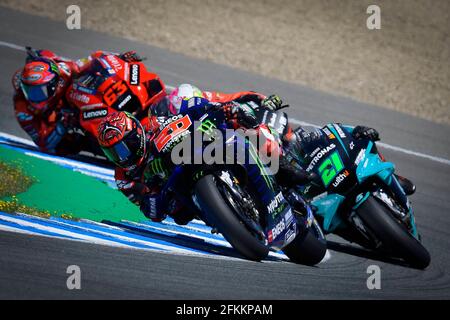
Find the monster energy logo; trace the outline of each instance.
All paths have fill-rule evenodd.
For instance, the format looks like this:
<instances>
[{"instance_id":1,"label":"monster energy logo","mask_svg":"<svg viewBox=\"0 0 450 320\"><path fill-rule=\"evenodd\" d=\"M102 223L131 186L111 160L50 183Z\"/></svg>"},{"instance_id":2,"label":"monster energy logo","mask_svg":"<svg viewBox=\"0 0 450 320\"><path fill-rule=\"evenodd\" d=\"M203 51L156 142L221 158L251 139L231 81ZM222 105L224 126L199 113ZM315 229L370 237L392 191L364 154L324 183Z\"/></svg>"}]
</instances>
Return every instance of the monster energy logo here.
<instances>
[{"instance_id":1,"label":"monster energy logo","mask_svg":"<svg viewBox=\"0 0 450 320\"><path fill-rule=\"evenodd\" d=\"M161 158L156 158L150 162L150 174L153 175L163 174L164 176L166 173L166 171L163 166Z\"/></svg>"},{"instance_id":2,"label":"monster energy logo","mask_svg":"<svg viewBox=\"0 0 450 320\"><path fill-rule=\"evenodd\" d=\"M216 125L212 120L206 119L201 122L194 122L194 130L193 134L189 135L180 143L175 144L170 151L171 155L171 161L174 165L187 164L240 164L247 163L247 158L250 164L256 164L265 182L270 189L273 189L273 181L269 176L277 173L279 166L278 152L270 152L267 142L269 140L274 144L275 139L268 131L261 133L253 129L239 129L235 130L231 129L219 130Z\"/></svg>"},{"instance_id":3,"label":"monster energy logo","mask_svg":"<svg viewBox=\"0 0 450 320\"><path fill-rule=\"evenodd\" d=\"M210 120L208 119L204 121L203 121L197 129L199 131L207 135L213 135L214 129L216 129L216 125Z\"/></svg>"},{"instance_id":4,"label":"monster energy logo","mask_svg":"<svg viewBox=\"0 0 450 320\"><path fill-rule=\"evenodd\" d=\"M59 69L57 65L53 63L52 62L51 67L52 71L58 74L59 76Z\"/></svg>"}]
</instances>

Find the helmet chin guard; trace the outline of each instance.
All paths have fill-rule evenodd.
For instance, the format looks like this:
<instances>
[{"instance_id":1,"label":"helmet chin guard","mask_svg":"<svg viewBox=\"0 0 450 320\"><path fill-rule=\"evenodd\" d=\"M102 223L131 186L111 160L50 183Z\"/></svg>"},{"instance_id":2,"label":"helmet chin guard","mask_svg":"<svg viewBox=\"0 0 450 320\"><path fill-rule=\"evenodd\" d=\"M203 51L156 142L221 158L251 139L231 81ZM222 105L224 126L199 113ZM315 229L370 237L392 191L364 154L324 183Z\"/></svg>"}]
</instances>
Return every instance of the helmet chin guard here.
<instances>
[{"instance_id":1,"label":"helmet chin guard","mask_svg":"<svg viewBox=\"0 0 450 320\"><path fill-rule=\"evenodd\" d=\"M146 137L145 132L140 122L133 116L126 112L116 112L107 116L100 124L98 128L98 141L106 157L116 165L128 171L133 170L139 166L145 157L146 151Z\"/></svg>"}]
</instances>

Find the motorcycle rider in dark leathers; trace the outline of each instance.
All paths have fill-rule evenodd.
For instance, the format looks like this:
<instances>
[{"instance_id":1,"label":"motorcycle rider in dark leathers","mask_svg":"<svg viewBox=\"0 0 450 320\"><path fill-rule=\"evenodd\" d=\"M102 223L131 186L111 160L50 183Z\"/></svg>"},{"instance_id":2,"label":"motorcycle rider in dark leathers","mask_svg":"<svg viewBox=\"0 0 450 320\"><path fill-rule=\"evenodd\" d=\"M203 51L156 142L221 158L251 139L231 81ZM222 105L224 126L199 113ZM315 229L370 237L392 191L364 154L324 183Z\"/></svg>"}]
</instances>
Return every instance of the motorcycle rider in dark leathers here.
<instances>
[{"instance_id":1,"label":"motorcycle rider in dark leathers","mask_svg":"<svg viewBox=\"0 0 450 320\"><path fill-rule=\"evenodd\" d=\"M168 214L179 224L185 224L194 218L195 213L185 209L176 200L165 202L160 193L170 175L170 171L160 159L154 156L152 142L161 124L170 117L179 113L182 102L195 97L204 98L204 94L192 86L193 90L178 90L175 97L166 96L149 108L149 112L151 129L146 133L137 119L130 115L122 112L109 115L103 120L98 129L98 141L105 154L116 166L115 175L117 186L129 200L138 205L145 216L154 221L163 221ZM246 92L241 95L237 94L233 95L234 100L223 102L209 102L205 108L210 109L222 110L229 125L235 128L257 128L259 124L249 103L253 102L261 107L274 111L282 107L282 102L279 96L273 95L268 97L252 92ZM314 174L310 174L291 165L284 157L280 156L280 169L275 177L282 185L295 185L304 184L317 178ZM314 132L310 133L300 128L286 137L282 137L283 143L290 147L301 147L305 143L317 138ZM378 133L372 128L358 126L352 131L355 137L367 137L374 140L378 140ZM177 103L177 98L181 103Z\"/></svg>"}]
</instances>

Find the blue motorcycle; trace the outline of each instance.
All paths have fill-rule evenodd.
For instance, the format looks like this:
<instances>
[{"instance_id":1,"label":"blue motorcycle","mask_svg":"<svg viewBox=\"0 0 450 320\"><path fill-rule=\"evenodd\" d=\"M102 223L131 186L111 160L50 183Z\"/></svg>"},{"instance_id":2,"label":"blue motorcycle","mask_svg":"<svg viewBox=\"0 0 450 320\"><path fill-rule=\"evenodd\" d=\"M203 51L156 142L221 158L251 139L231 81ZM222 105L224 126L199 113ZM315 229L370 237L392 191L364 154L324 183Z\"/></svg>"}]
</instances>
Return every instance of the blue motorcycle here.
<instances>
[{"instance_id":1,"label":"blue motorcycle","mask_svg":"<svg viewBox=\"0 0 450 320\"><path fill-rule=\"evenodd\" d=\"M300 155L297 149L290 152L294 162L304 168L309 172L313 172L318 176L317 181L300 188L303 195L315 208L315 214L325 233L334 233L350 241L371 249L380 250L402 259L412 266L421 269L426 268L430 262L430 255L421 242L421 238L417 230L412 206L394 173L395 167L393 163L383 161L378 153L376 144L368 139L354 139L351 133L351 129L340 124L332 123L318 130L321 138L306 145Z\"/></svg>"},{"instance_id":2,"label":"blue motorcycle","mask_svg":"<svg viewBox=\"0 0 450 320\"><path fill-rule=\"evenodd\" d=\"M206 111L201 108L208 103L199 97L189 102L189 108L182 109L180 114L169 119L160 125L160 130L153 140L154 146L158 153L154 156L164 163L170 174L162 194L165 199L176 199L188 211L192 212L215 230L221 233L236 250L245 258L258 261L264 259L270 250L276 251L281 250L294 262L309 265L318 264L326 255L326 241L309 205L304 201L300 194L280 188L274 178L260 160L256 147L242 136L236 133L222 141L224 150L232 149L229 155L236 157L236 150L245 150L247 160L240 162L235 159L226 159L221 163L208 163L204 161L195 162L196 156L202 156L208 147L211 151L211 146L218 141L218 133L223 133L228 128L222 112ZM190 153L186 161L175 163L173 154L181 154L185 156ZM193 139L202 132L202 143L196 144Z\"/></svg>"}]
</instances>

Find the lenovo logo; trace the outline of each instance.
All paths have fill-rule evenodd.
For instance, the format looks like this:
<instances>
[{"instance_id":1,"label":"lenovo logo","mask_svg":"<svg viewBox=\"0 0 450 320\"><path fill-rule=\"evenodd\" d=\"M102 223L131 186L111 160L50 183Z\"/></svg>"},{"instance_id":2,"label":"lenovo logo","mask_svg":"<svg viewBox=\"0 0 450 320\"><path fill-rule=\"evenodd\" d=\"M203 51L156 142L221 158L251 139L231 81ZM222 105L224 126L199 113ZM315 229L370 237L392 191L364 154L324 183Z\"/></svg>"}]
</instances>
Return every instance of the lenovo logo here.
<instances>
[{"instance_id":1,"label":"lenovo logo","mask_svg":"<svg viewBox=\"0 0 450 320\"><path fill-rule=\"evenodd\" d=\"M87 111L83 112L83 119L86 120L97 118L104 117L108 114L108 112L106 108L102 109L99 109L91 111Z\"/></svg>"},{"instance_id":2,"label":"lenovo logo","mask_svg":"<svg viewBox=\"0 0 450 320\"><path fill-rule=\"evenodd\" d=\"M133 85L138 85L140 82L140 66L137 64L133 64L131 65L130 74L130 84Z\"/></svg>"}]
</instances>

